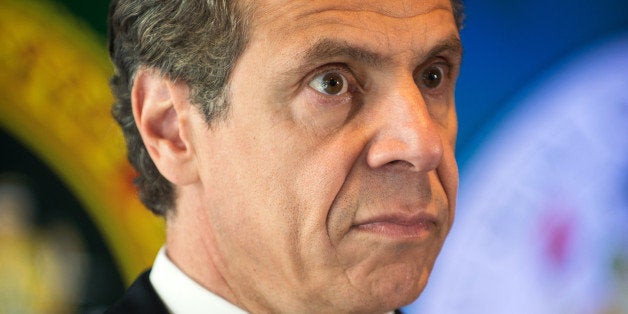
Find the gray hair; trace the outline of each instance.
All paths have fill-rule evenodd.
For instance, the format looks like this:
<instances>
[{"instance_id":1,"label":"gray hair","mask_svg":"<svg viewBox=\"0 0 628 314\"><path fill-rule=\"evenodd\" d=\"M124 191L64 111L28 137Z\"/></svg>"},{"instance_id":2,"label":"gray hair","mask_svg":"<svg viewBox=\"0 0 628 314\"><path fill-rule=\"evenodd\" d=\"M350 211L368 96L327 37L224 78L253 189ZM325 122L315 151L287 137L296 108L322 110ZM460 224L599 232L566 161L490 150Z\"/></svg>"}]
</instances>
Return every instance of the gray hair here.
<instances>
[{"instance_id":1,"label":"gray hair","mask_svg":"<svg viewBox=\"0 0 628 314\"><path fill-rule=\"evenodd\" d=\"M139 67L155 68L172 81L182 80L190 87L192 102L199 105L208 122L226 110L225 89L227 79L233 65L243 49L247 35L243 20L244 14L233 0L145 0L141 1L125 0L113 0L111 4L109 14L109 52L116 70L110 82L116 101L112 108L112 114L121 127L126 141L128 159L138 173L134 182L137 187L141 201L156 214L163 215L174 206L174 190L172 184L161 175L148 154L134 121L130 97L134 76Z\"/></svg>"},{"instance_id":2,"label":"gray hair","mask_svg":"<svg viewBox=\"0 0 628 314\"><path fill-rule=\"evenodd\" d=\"M108 35L110 57L115 67L115 72L109 83L116 100L112 108L112 114L121 127L126 141L128 160L138 173L134 181L141 201L155 214L164 215L175 206L175 191L171 183L160 174L145 147L134 120L131 103L131 92L134 76L140 67L154 68L172 81L182 80L191 90L191 101L199 106L208 123L226 112L228 105L226 97L227 80L234 65L247 43L249 26L246 22L251 15L251 10L237 1L222 0L113 0L110 6ZM451 0L457 24L461 29L463 16L462 0Z\"/></svg>"}]
</instances>

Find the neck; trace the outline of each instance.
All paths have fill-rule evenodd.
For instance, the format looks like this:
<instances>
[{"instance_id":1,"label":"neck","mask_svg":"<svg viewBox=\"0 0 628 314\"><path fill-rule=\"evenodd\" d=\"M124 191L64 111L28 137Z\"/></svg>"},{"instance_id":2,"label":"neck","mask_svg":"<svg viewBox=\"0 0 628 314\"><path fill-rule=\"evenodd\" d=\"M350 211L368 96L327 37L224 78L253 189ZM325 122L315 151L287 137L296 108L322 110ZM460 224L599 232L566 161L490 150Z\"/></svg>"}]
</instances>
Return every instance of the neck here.
<instances>
[{"instance_id":1,"label":"neck","mask_svg":"<svg viewBox=\"0 0 628 314\"><path fill-rule=\"evenodd\" d=\"M211 225L207 220L207 215L203 213L197 204L186 202L191 197L178 197L176 212L169 216L166 221L167 225L166 236L166 253L172 262L188 276L208 290L235 305L242 307L235 294L222 274L225 268L223 261L219 260L216 254L215 242L212 236ZM186 192L178 191L180 196Z\"/></svg>"}]
</instances>

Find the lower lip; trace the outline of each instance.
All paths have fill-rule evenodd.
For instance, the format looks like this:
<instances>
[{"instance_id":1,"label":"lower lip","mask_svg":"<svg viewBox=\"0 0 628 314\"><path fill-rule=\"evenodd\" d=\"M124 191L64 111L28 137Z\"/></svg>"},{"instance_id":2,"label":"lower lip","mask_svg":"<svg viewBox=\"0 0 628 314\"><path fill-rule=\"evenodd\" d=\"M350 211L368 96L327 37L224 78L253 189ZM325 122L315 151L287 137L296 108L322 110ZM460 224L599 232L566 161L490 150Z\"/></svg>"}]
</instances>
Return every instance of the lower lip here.
<instances>
[{"instance_id":1,"label":"lower lip","mask_svg":"<svg viewBox=\"0 0 628 314\"><path fill-rule=\"evenodd\" d=\"M432 222L425 221L412 224L402 224L387 222L377 222L359 225L355 226L356 229L362 231L377 234L388 237L395 238L422 238L426 236L435 229L436 225Z\"/></svg>"}]
</instances>

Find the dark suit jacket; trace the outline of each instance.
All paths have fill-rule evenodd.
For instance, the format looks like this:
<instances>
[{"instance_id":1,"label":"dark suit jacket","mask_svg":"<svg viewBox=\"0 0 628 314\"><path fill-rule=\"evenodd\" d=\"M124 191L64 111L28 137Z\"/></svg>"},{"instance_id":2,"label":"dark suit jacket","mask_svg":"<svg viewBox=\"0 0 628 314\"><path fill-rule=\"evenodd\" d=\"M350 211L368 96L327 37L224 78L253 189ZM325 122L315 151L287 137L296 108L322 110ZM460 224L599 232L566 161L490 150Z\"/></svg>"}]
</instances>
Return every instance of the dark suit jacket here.
<instances>
[{"instance_id":1,"label":"dark suit jacket","mask_svg":"<svg viewBox=\"0 0 628 314\"><path fill-rule=\"evenodd\" d=\"M120 300L107 310L104 314L120 314L124 313L143 314L168 314L166 307L157 294L149 280L150 269L139 276L136 280L125 293ZM395 314L401 314L401 310L395 310Z\"/></svg>"},{"instance_id":2,"label":"dark suit jacket","mask_svg":"<svg viewBox=\"0 0 628 314\"><path fill-rule=\"evenodd\" d=\"M119 300L104 313L107 314L120 314L124 313L143 314L167 314L168 312L164 304L157 294L149 280L150 269L139 276L136 280Z\"/></svg>"}]
</instances>

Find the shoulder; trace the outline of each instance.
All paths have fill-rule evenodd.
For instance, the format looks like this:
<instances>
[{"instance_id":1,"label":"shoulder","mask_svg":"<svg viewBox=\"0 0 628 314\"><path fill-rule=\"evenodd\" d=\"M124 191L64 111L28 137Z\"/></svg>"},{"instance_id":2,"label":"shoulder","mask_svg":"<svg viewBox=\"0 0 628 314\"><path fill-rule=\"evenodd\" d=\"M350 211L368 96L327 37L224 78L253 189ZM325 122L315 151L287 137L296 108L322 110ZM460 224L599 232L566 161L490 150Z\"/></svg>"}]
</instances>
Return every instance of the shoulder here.
<instances>
[{"instance_id":1,"label":"shoulder","mask_svg":"<svg viewBox=\"0 0 628 314\"><path fill-rule=\"evenodd\" d=\"M151 284L149 279L150 269L139 276L131 286L127 290L123 296L105 312L106 314L129 313L152 313L150 314L168 313L166 307Z\"/></svg>"}]
</instances>

